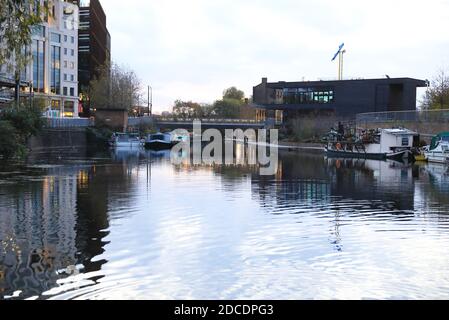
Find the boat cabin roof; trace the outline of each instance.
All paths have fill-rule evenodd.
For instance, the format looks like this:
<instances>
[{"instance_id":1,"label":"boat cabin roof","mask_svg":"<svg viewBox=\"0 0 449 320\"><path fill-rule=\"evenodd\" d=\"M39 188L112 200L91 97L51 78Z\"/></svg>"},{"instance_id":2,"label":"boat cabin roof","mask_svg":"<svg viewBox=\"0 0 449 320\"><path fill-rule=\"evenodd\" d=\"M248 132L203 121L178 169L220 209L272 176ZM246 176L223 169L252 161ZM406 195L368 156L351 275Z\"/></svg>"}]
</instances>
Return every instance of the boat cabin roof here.
<instances>
[{"instance_id":1,"label":"boat cabin roof","mask_svg":"<svg viewBox=\"0 0 449 320\"><path fill-rule=\"evenodd\" d=\"M129 133L115 132L117 133L113 133L117 136L137 136L140 134L136 133Z\"/></svg>"},{"instance_id":2,"label":"boat cabin roof","mask_svg":"<svg viewBox=\"0 0 449 320\"><path fill-rule=\"evenodd\" d=\"M418 135L418 133L410 130L409 129L401 128L398 128L394 129L382 129L382 132L389 134L396 135L410 135L414 136Z\"/></svg>"}]
</instances>

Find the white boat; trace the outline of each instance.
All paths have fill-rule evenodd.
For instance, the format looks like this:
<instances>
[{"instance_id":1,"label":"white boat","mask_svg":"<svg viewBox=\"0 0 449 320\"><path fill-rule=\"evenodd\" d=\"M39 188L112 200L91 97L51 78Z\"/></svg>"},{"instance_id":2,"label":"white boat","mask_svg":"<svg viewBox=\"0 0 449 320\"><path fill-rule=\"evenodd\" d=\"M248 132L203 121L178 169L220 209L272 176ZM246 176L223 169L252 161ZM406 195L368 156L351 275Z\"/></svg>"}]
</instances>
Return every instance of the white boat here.
<instances>
[{"instance_id":1,"label":"white boat","mask_svg":"<svg viewBox=\"0 0 449 320\"><path fill-rule=\"evenodd\" d=\"M189 135L177 134L176 133L174 130L171 134L171 138L172 142L177 143L185 143L190 141L190 137Z\"/></svg>"},{"instance_id":2,"label":"white boat","mask_svg":"<svg viewBox=\"0 0 449 320\"><path fill-rule=\"evenodd\" d=\"M119 148L136 149L143 147L143 142L142 140L137 133L114 133L110 141L110 145L115 148Z\"/></svg>"},{"instance_id":3,"label":"white boat","mask_svg":"<svg viewBox=\"0 0 449 320\"><path fill-rule=\"evenodd\" d=\"M427 161L437 163L442 163L449 164L449 132L443 132L433 137L431 145L424 148L424 154Z\"/></svg>"},{"instance_id":4,"label":"white boat","mask_svg":"<svg viewBox=\"0 0 449 320\"><path fill-rule=\"evenodd\" d=\"M413 149L415 137L419 137L417 133L409 130L400 128L402 129L381 129L368 137L363 136L354 141L344 141L341 139L336 139L329 141L325 149L327 155L335 157L344 157L357 158L376 159L381 160L388 159L400 161L407 160L414 160L412 149Z\"/></svg>"},{"instance_id":5,"label":"white boat","mask_svg":"<svg viewBox=\"0 0 449 320\"><path fill-rule=\"evenodd\" d=\"M145 148L155 150L160 150L169 149L175 144L172 140L172 135L169 133L162 133L158 132L160 133L152 134L148 135L147 139L145 141Z\"/></svg>"}]
</instances>

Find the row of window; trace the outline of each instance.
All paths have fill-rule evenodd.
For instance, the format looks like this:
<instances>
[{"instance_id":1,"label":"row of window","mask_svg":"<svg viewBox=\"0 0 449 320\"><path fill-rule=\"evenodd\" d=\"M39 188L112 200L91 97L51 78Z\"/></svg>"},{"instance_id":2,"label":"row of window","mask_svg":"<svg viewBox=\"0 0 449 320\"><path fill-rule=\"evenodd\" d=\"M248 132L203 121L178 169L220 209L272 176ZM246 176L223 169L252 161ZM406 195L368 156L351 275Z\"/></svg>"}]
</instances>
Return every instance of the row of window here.
<instances>
[{"instance_id":1,"label":"row of window","mask_svg":"<svg viewBox=\"0 0 449 320\"><path fill-rule=\"evenodd\" d=\"M60 43L61 43L61 35L57 33L51 33L50 38L51 42ZM72 36L70 38L72 44L76 43L75 42L75 38L76 37ZM67 43L68 41L68 36L66 35L64 35L64 42ZM41 34L41 30L38 29L37 31L39 35ZM44 32L43 34L45 34L45 28L44 30L43 28Z\"/></svg>"},{"instance_id":2,"label":"row of window","mask_svg":"<svg viewBox=\"0 0 449 320\"><path fill-rule=\"evenodd\" d=\"M68 48L64 48L64 55L68 55ZM70 49L71 51L71 56L74 56L75 54L75 50L74 49Z\"/></svg>"},{"instance_id":3,"label":"row of window","mask_svg":"<svg viewBox=\"0 0 449 320\"><path fill-rule=\"evenodd\" d=\"M70 66L70 69L74 70L72 69L75 69L75 64L74 62L70 62L70 64L69 63L67 60L64 60L64 68L69 68L69 64Z\"/></svg>"},{"instance_id":4,"label":"row of window","mask_svg":"<svg viewBox=\"0 0 449 320\"><path fill-rule=\"evenodd\" d=\"M325 104L334 102L334 93L333 89L311 88L285 88L282 93L282 100L281 98L283 104Z\"/></svg>"},{"instance_id":5,"label":"row of window","mask_svg":"<svg viewBox=\"0 0 449 320\"><path fill-rule=\"evenodd\" d=\"M68 88L70 92L70 96L73 96L74 98L75 94L75 89L73 87L67 88L69 87L63 87L63 94L64 96L68 96Z\"/></svg>"},{"instance_id":6,"label":"row of window","mask_svg":"<svg viewBox=\"0 0 449 320\"><path fill-rule=\"evenodd\" d=\"M70 81L74 82L75 80L75 78L73 74L71 74L70 77ZM64 74L64 81L68 81L69 77L68 78L68 74Z\"/></svg>"}]
</instances>

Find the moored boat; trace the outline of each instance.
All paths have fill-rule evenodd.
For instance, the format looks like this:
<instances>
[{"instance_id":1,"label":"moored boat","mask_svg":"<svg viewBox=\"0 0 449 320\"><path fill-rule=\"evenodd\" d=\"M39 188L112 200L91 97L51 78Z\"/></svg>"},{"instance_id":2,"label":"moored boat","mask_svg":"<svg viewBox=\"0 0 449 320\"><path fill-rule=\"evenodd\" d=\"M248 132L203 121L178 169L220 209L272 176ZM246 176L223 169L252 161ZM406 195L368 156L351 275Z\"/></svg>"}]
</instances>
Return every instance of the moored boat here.
<instances>
[{"instance_id":1,"label":"moored boat","mask_svg":"<svg viewBox=\"0 0 449 320\"><path fill-rule=\"evenodd\" d=\"M169 149L176 143L172 141L172 137L171 134L167 133L158 133L154 134L150 134L145 141L145 148L155 150L160 150Z\"/></svg>"},{"instance_id":2,"label":"moored boat","mask_svg":"<svg viewBox=\"0 0 449 320\"><path fill-rule=\"evenodd\" d=\"M449 132L442 132L435 136L432 140L431 145L424 148L424 154L427 161L436 163L440 163L449 164Z\"/></svg>"},{"instance_id":3,"label":"moored boat","mask_svg":"<svg viewBox=\"0 0 449 320\"><path fill-rule=\"evenodd\" d=\"M115 132L112 136L109 142L110 146L115 148L119 148L134 149L140 148L144 145L142 140L137 133L119 133Z\"/></svg>"},{"instance_id":4,"label":"moored boat","mask_svg":"<svg viewBox=\"0 0 449 320\"><path fill-rule=\"evenodd\" d=\"M335 132L330 135L334 138L329 139L327 146L325 147L325 151L328 156L335 157L363 158L381 160L389 159L399 161L414 161L413 147L419 134L409 130L400 128L402 129L381 129L367 134L366 132L359 137L349 140L343 140L341 136Z\"/></svg>"}]
</instances>

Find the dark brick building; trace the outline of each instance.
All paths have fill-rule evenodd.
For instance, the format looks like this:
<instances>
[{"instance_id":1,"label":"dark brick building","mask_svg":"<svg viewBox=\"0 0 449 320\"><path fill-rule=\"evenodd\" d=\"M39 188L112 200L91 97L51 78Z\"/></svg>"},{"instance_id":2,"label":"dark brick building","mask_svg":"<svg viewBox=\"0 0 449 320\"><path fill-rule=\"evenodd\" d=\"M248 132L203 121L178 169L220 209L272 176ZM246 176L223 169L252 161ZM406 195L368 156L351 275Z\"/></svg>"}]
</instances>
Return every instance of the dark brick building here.
<instances>
[{"instance_id":1,"label":"dark brick building","mask_svg":"<svg viewBox=\"0 0 449 320\"><path fill-rule=\"evenodd\" d=\"M417 87L426 87L426 81L408 78L395 78L356 80L325 81L289 82L268 82L267 78L263 78L261 83L253 88L253 106L257 108L257 118L276 118L279 122L286 118L310 114L333 115L340 117L355 118L356 114L361 113L372 112L416 110L416 95Z\"/></svg>"},{"instance_id":2,"label":"dark brick building","mask_svg":"<svg viewBox=\"0 0 449 320\"><path fill-rule=\"evenodd\" d=\"M90 81L98 74L98 68L106 63L110 63L111 51L111 40L106 23L106 16L99 0L68 0L79 6L79 10L78 53L78 69L79 89L80 93L85 94L89 86ZM84 114L87 115L90 113L88 103L83 99Z\"/></svg>"}]
</instances>

